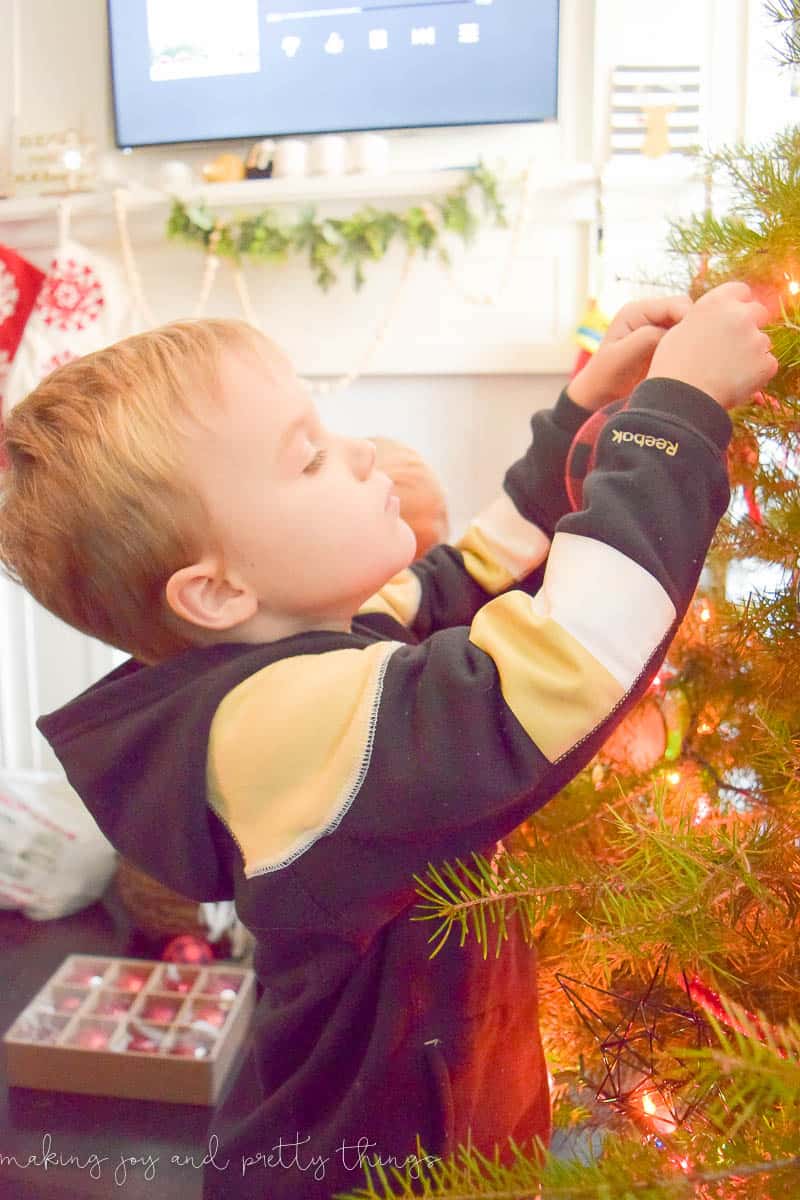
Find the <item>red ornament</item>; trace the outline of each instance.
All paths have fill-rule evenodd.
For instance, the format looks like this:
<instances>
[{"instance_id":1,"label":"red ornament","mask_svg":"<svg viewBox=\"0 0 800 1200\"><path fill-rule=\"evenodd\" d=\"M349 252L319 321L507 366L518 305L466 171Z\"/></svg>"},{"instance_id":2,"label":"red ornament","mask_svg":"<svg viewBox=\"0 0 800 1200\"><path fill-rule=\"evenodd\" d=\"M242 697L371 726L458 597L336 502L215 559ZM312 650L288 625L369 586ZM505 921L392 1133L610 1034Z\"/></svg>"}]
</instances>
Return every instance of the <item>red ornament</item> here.
<instances>
[{"instance_id":1,"label":"red ornament","mask_svg":"<svg viewBox=\"0 0 800 1200\"><path fill-rule=\"evenodd\" d=\"M159 1047L158 1043L152 1038L139 1034L132 1034L126 1048L130 1051L135 1051L141 1053L153 1053L158 1051Z\"/></svg>"},{"instance_id":2,"label":"red ornament","mask_svg":"<svg viewBox=\"0 0 800 1200\"><path fill-rule=\"evenodd\" d=\"M143 1009L140 1014L143 1019L158 1024L168 1024L173 1021L181 1005L181 1001L165 998L152 997L147 1000Z\"/></svg>"},{"instance_id":3,"label":"red ornament","mask_svg":"<svg viewBox=\"0 0 800 1200\"><path fill-rule=\"evenodd\" d=\"M595 466L599 438L609 420L629 405L629 398L611 402L588 417L575 436L569 449L565 470L565 482L568 499L574 511L584 508L583 493L583 484L587 475ZM763 524L763 519L749 479L758 463L758 444L752 434L748 441L742 435L729 447L726 460L732 485L742 484L749 515L755 524ZM742 478L745 467L749 475Z\"/></svg>"},{"instance_id":4,"label":"red ornament","mask_svg":"<svg viewBox=\"0 0 800 1200\"><path fill-rule=\"evenodd\" d=\"M134 968L127 970L121 970L113 984L115 989L128 992L139 992L144 986L150 974L149 970L142 971Z\"/></svg>"},{"instance_id":5,"label":"red ornament","mask_svg":"<svg viewBox=\"0 0 800 1200\"><path fill-rule=\"evenodd\" d=\"M786 1058L788 1053L781 1043L781 1033L778 1026L764 1026L755 1013L742 1009L750 1026L745 1025L726 1005L724 998L695 975L691 980L683 977L684 986L690 998L718 1021L725 1024L730 1028L747 1036L755 1034L761 1042L771 1041L776 1047L781 1057Z\"/></svg>"},{"instance_id":6,"label":"red ornament","mask_svg":"<svg viewBox=\"0 0 800 1200\"><path fill-rule=\"evenodd\" d=\"M184 934L171 939L167 944L162 952L161 957L163 961L190 964L211 964L214 960L214 953L210 944L204 939L191 934Z\"/></svg>"},{"instance_id":7,"label":"red ornament","mask_svg":"<svg viewBox=\"0 0 800 1200\"><path fill-rule=\"evenodd\" d=\"M241 976L222 973L214 973L207 978L201 987L204 994L218 996L224 1000L232 1000L238 991L241 984Z\"/></svg>"},{"instance_id":8,"label":"red ornament","mask_svg":"<svg viewBox=\"0 0 800 1200\"><path fill-rule=\"evenodd\" d=\"M212 1047L208 1040L200 1036L187 1033L177 1039L169 1049L169 1053L177 1056L200 1059L208 1057Z\"/></svg>"},{"instance_id":9,"label":"red ornament","mask_svg":"<svg viewBox=\"0 0 800 1200\"><path fill-rule=\"evenodd\" d=\"M66 993L56 997L54 1001L54 1007L57 1012L74 1012L80 1007L84 999L83 995L74 993Z\"/></svg>"},{"instance_id":10,"label":"red ornament","mask_svg":"<svg viewBox=\"0 0 800 1200\"><path fill-rule=\"evenodd\" d=\"M59 982L81 988L96 987L102 985L105 964L99 963L78 963L73 966L68 976L63 977Z\"/></svg>"},{"instance_id":11,"label":"red ornament","mask_svg":"<svg viewBox=\"0 0 800 1200\"><path fill-rule=\"evenodd\" d=\"M159 988L168 991L186 994L191 990L197 978L198 971L183 971L177 966L172 964L163 969L163 973Z\"/></svg>"},{"instance_id":12,"label":"red ornament","mask_svg":"<svg viewBox=\"0 0 800 1200\"><path fill-rule=\"evenodd\" d=\"M111 1036L111 1031L92 1026L87 1026L78 1030L73 1039L74 1044L83 1048L96 1051L103 1050L107 1047Z\"/></svg>"},{"instance_id":13,"label":"red ornament","mask_svg":"<svg viewBox=\"0 0 800 1200\"><path fill-rule=\"evenodd\" d=\"M96 1003L93 1011L99 1015L114 1016L120 1016L126 1014L134 1002L134 996L122 994L111 994L107 995L101 994Z\"/></svg>"},{"instance_id":14,"label":"red ornament","mask_svg":"<svg viewBox=\"0 0 800 1200\"><path fill-rule=\"evenodd\" d=\"M192 1020L206 1023L217 1028L221 1028L225 1022L227 1015L227 1009L211 1002L195 1004L192 1016Z\"/></svg>"},{"instance_id":15,"label":"red ornament","mask_svg":"<svg viewBox=\"0 0 800 1200\"><path fill-rule=\"evenodd\" d=\"M569 450L565 470L565 481L568 498L573 509L577 511L583 507L583 483L586 476L592 469L595 463L597 443L600 435L609 419L627 405L628 400L619 400L611 403L591 415L583 424L574 438Z\"/></svg>"}]
</instances>

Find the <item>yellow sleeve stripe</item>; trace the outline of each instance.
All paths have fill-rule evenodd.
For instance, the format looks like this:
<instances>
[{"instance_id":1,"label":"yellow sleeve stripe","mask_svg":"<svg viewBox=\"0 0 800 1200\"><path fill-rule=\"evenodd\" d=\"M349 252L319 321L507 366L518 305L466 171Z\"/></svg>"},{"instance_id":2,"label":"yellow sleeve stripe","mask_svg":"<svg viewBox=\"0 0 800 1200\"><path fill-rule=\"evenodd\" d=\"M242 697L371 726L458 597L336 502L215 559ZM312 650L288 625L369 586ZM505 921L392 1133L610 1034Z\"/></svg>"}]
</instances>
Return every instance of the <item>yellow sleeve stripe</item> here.
<instances>
[{"instance_id":1,"label":"yellow sleeve stripe","mask_svg":"<svg viewBox=\"0 0 800 1200\"><path fill-rule=\"evenodd\" d=\"M499 672L503 697L526 732L551 763L565 754L601 723L630 689L674 624L677 612L667 592L649 572L614 547L588 537L559 532L554 536L543 585L534 598L516 590L489 602L475 617L469 639L493 658Z\"/></svg>"},{"instance_id":2,"label":"yellow sleeve stripe","mask_svg":"<svg viewBox=\"0 0 800 1200\"><path fill-rule=\"evenodd\" d=\"M381 642L364 649L345 649L281 660L254 674L231 691L217 709L210 730L207 776L209 803L230 832L242 853L244 873L247 878L286 867L320 839L334 831L355 799L368 769L386 665L400 643Z\"/></svg>"},{"instance_id":3,"label":"yellow sleeve stripe","mask_svg":"<svg viewBox=\"0 0 800 1200\"><path fill-rule=\"evenodd\" d=\"M479 585L492 595L496 595L528 574L546 558L550 543L546 535L534 524L522 517L507 494L503 493L471 523L463 537L455 545L462 554L466 569Z\"/></svg>"},{"instance_id":4,"label":"yellow sleeve stripe","mask_svg":"<svg viewBox=\"0 0 800 1200\"><path fill-rule=\"evenodd\" d=\"M497 668L505 701L529 737L550 762L555 762L579 742L607 716L625 694L625 689L584 647L555 621L536 613L531 597L522 592L512 591L489 602L479 611L471 627L470 640L492 658Z\"/></svg>"},{"instance_id":5,"label":"yellow sleeve stripe","mask_svg":"<svg viewBox=\"0 0 800 1200\"><path fill-rule=\"evenodd\" d=\"M406 568L388 581L380 591L371 597L358 611L363 614L383 612L407 627L411 626L419 610L422 592L420 581L414 572Z\"/></svg>"}]
</instances>

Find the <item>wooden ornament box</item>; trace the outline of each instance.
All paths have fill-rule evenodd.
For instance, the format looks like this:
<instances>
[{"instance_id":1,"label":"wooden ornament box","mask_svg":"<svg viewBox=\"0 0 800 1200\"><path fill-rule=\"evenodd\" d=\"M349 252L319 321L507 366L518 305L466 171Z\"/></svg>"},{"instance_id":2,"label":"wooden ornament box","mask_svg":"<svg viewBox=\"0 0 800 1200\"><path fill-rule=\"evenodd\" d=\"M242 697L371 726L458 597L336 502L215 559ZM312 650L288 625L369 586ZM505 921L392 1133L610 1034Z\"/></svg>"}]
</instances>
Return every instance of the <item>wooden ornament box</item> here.
<instances>
[{"instance_id":1,"label":"wooden ornament box","mask_svg":"<svg viewBox=\"0 0 800 1200\"><path fill-rule=\"evenodd\" d=\"M253 971L226 965L201 967L103 956L70 955L20 1014L3 1038L7 1080L12 1086L202 1105L214 1105L248 1028L255 1001L255 977Z\"/></svg>"}]
</instances>

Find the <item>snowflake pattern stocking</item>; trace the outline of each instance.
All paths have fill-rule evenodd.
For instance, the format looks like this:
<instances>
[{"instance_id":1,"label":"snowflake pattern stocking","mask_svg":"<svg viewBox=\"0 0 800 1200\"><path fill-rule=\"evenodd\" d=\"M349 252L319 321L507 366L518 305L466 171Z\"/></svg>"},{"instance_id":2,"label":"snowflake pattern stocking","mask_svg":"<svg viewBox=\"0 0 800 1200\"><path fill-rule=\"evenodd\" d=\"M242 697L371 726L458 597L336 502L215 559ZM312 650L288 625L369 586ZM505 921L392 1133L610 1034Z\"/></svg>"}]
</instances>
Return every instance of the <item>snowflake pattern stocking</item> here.
<instances>
[{"instance_id":1,"label":"snowflake pattern stocking","mask_svg":"<svg viewBox=\"0 0 800 1200\"><path fill-rule=\"evenodd\" d=\"M58 366L108 345L135 331L133 313L129 294L117 269L112 262L74 241L70 240L62 244L54 256L42 284L7 381L6 392L6 408L7 412Z\"/></svg>"}]
</instances>

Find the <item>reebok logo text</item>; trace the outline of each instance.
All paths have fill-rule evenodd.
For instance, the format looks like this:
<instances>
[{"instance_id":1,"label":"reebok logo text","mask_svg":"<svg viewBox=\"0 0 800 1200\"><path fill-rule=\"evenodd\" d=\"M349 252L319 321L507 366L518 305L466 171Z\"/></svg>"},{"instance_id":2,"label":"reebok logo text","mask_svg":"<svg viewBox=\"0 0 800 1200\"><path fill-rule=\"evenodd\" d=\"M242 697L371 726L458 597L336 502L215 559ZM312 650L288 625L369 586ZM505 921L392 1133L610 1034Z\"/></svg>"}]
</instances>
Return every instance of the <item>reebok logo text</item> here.
<instances>
[{"instance_id":1,"label":"reebok logo text","mask_svg":"<svg viewBox=\"0 0 800 1200\"><path fill-rule=\"evenodd\" d=\"M642 447L651 447L663 451L669 456L675 456L679 448L679 443L670 441L664 438L627 431L615 430L612 433L612 440L614 444L633 443Z\"/></svg>"}]
</instances>

